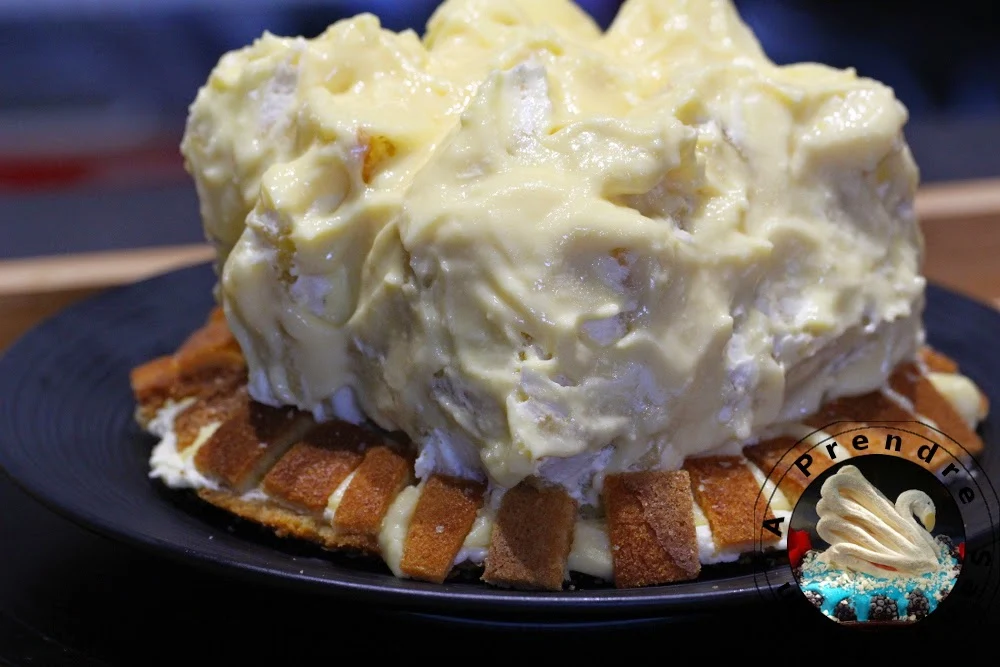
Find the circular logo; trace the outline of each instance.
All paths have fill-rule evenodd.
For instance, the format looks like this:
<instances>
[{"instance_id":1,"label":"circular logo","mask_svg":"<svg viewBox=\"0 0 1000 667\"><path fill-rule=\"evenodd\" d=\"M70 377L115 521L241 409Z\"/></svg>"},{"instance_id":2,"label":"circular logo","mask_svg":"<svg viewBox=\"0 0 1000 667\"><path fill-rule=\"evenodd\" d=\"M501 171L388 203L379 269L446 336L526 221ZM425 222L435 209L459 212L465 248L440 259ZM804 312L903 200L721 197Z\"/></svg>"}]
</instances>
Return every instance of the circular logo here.
<instances>
[{"instance_id":1,"label":"circular logo","mask_svg":"<svg viewBox=\"0 0 1000 667\"><path fill-rule=\"evenodd\" d=\"M787 451L767 473L756 511L759 533L755 580L760 594L785 601L797 610L805 604L835 623L868 627L905 625L937 618L984 614L992 605L998 591L998 535L996 524L1000 502L989 480L971 455L945 434L919 422L864 424L842 422L822 428L799 440L788 439ZM779 536L787 554L787 568L774 568L774 556L763 547Z\"/></svg>"},{"instance_id":2,"label":"circular logo","mask_svg":"<svg viewBox=\"0 0 1000 667\"><path fill-rule=\"evenodd\" d=\"M875 455L842 462L823 472L797 501L787 529L788 559L799 589L811 604L829 618L846 623L919 621L935 611L956 585L964 555L965 531L958 505L945 486L926 469L901 457Z\"/></svg>"}]
</instances>

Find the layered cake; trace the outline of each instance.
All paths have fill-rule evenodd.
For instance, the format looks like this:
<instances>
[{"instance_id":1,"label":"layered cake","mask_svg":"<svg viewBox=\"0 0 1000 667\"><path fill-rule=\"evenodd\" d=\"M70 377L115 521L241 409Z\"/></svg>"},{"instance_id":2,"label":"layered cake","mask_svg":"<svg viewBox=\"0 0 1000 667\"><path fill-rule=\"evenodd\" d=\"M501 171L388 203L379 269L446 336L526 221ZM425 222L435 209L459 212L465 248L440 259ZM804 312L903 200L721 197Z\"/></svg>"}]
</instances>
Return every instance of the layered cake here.
<instances>
[{"instance_id":1,"label":"layered cake","mask_svg":"<svg viewBox=\"0 0 1000 667\"><path fill-rule=\"evenodd\" d=\"M606 32L568 0L448 0L434 13L423 36L385 31L371 14L340 21L315 39L264 37L222 58L192 105L182 150L198 191L204 227L217 252L219 311L173 355L151 362L133 375L141 422L163 439L150 460L154 477L284 533L380 556L397 575L442 582L458 566L480 567L488 584L558 590L572 571L631 587L697 578L703 564L735 560L748 550L782 547L780 536L760 537L760 520L790 511L803 481L790 473L773 489L764 480L803 436L836 420L921 419L945 431L973 455L983 446L973 430L986 405L976 386L924 346L922 240L912 204L919 176L902 132L907 113L889 88L854 73L813 64L773 65L728 1L629 0Z\"/></svg>"}]
</instances>

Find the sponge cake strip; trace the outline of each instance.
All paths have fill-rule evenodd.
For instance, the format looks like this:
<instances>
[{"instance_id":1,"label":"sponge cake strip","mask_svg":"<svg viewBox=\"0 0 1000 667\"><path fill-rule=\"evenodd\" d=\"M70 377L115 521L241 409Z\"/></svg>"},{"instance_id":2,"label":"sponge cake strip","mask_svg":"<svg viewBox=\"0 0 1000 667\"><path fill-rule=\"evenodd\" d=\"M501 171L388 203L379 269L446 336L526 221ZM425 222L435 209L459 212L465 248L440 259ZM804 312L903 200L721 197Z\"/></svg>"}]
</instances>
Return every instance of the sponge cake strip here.
<instances>
[{"instance_id":1,"label":"sponge cake strip","mask_svg":"<svg viewBox=\"0 0 1000 667\"><path fill-rule=\"evenodd\" d=\"M347 549L372 555L378 555L377 544L365 539L360 539L356 536L343 535L327 523L312 516L299 514L291 510L263 500L243 498L236 494L225 490L215 490L204 488L198 490L198 494L203 500L240 517L271 528L280 537L291 537L311 541L331 550Z\"/></svg>"},{"instance_id":2,"label":"sponge cake strip","mask_svg":"<svg viewBox=\"0 0 1000 667\"><path fill-rule=\"evenodd\" d=\"M918 457L921 446L928 445L928 440L943 442L944 438L922 424L910 424L895 428L891 425L881 425L869 426L856 433L864 435L867 440L867 449L854 454L877 454L897 456L908 459L917 464L935 470L945 465L950 458L943 452L937 455L930 466ZM852 434L845 434L844 444L849 447ZM896 448L897 443L899 447L898 452Z\"/></svg>"},{"instance_id":3,"label":"sponge cake strip","mask_svg":"<svg viewBox=\"0 0 1000 667\"><path fill-rule=\"evenodd\" d=\"M565 579L567 562L573 541L577 510L576 502L561 487L536 487L525 480L503 494L492 533L482 580L497 586L521 589L561 590Z\"/></svg>"},{"instance_id":4,"label":"sponge cake strip","mask_svg":"<svg viewBox=\"0 0 1000 667\"><path fill-rule=\"evenodd\" d=\"M753 549L760 532L758 528L764 520L776 518L767 506L767 499L762 496L760 486L743 458L736 456L689 457L683 465L691 478L693 495L708 522L717 550L738 549L747 551ZM772 541L777 542L779 538L774 535Z\"/></svg>"},{"instance_id":5,"label":"sponge cake strip","mask_svg":"<svg viewBox=\"0 0 1000 667\"><path fill-rule=\"evenodd\" d=\"M230 331L224 318L217 315L218 308L212 312L204 325L189 336L174 355L181 377L192 377L208 370L232 368L245 368L245 361L238 343Z\"/></svg>"},{"instance_id":6,"label":"sponge cake strip","mask_svg":"<svg viewBox=\"0 0 1000 667\"><path fill-rule=\"evenodd\" d=\"M881 392L877 391L862 395L837 398L823 405L818 412L803 421L812 428L824 428L836 422L848 422L858 426L868 422L885 421L912 421L916 418L911 412ZM846 424L838 424L834 427L841 432L851 427Z\"/></svg>"},{"instance_id":7,"label":"sponge cake strip","mask_svg":"<svg viewBox=\"0 0 1000 667\"><path fill-rule=\"evenodd\" d=\"M333 517L333 525L344 534L356 535L373 542L376 546L383 518L393 500L412 479L412 460L399 453L389 446L380 444L367 450L350 483L347 487Z\"/></svg>"},{"instance_id":8,"label":"sponge cake strip","mask_svg":"<svg viewBox=\"0 0 1000 667\"><path fill-rule=\"evenodd\" d=\"M936 372L953 373L958 372L959 368L957 363L945 355L933 349L928 346L924 346L920 351L919 355L921 360L930 372Z\"/></svg>"},{"instance_id":9,"label":"sponge cake strip","mask_svg":"<svg viewBox=\"0 0 1000 667\"><path fill-rule=\"evenodd\" d=\"M831 459L823 454L820 447L811 452L813 448L809 441L799 441L789 436L781 436L743 448L743 454L767 475L768 479L776 483L778 488L787 498L793 507L805 489L815 478L834 463ZM794 463L804 454L810 454L812 460L808 467L809 477Z\"/></svg>"},{"instance_id":10,"label":"sponge cake strip","mask_svg":"<svg viewBox=\"0 0 1000 667\"><path fill-rule=\"evenodd\" d=\"M179 452L184 452L197 440L202 428L214 424L220 424L236 414L250 400L245 387L241 387L230 395L197 400L177 415L174 424L174 429L177 439L176 447Z\"/></svg>"},{"instance_id":11,"label":"sponge cake strip","mask_svg":"<svg viewBox=\"0 0 1000 667\"><path fill-rule=\"evenodd\" d=\"M331 421L320 425L310 431L301 441L297 443L271 468L262 481L262 490L274 498L301 510L322 516L330 497L348 475L360 465L364 457L363 449L377 437L365 429L345 422Z\"/></svg>"},{"instance_id":12,"label":"sponge cake strip","mask_svg":"<svg viewBox=\"0 0 1000 667\"><path fill-rule=\"evenodd\" d=\"M174 397L192 397L209 399L219 397L226 397L238 390L246 384L247 378L245 367L221 366L212 367L199 369L196 373L183 375L178 380L174 393Z\"/></svg>"},{"instance_id":13,"label":"sponge cake strip","mask_svg":"<svg viewBox=\"0 0 1000 667\"><path fill-rule=\"evenodd\" d=\"M913 410L922 420L930 419L938 430L958 442L971 456L978 456L983 450L983 442L951 404L934 386L915 364L905 364L896 368L889 380L890 387L913 404ZM944 449L958 458L962 458L965 453L947 438L932 432L929 436Z\"/></svg>"},{"instance_id":14,"label":"sponge cake strip","mask_svg":"<svg viewBox=\"0 0 1000 667\"><path fill-rule=\"evenodd\" d=\"M464 479L434 474L426 482L410 521L400 567L403 573L413 578L439 583L443 582L451 570L455 559L473 525L479 509L482 505L485 486L481 483Z\"/></svg>"},{"instance_id":15,"label":"sponge cake strip","mask_svg":"<svg viewBox=\"0 0 1000 667\"><path fill-rule=\"evenodd\" d=\"M133 394L138 404L137 417L141 425L146 426L168 399L175 397L174 388L178 380L178 370L173 355L166 355L152 360L132 369L130 373L130 382Z\"/></svg>"},{"instance_id":16,"label":"sponge cake strip","mask_svg":"<svg viewBox=\"0 0 1000 667\"><path fill-rule=\"evenodd\" d=\"M694 579L700 572L690 476L686 470L619 473L608 475L604 482L604 496L614 568L615 585L620 588L635 587Z\"/></svg>"},{"instance_id":17,"label":"sponge cake strip","mask_svg":"<svg viewBox=\"0 0 1000 667\"><path fill-rule=\"evenodd\" d=\"M215 308L203 327L191 334L175 353L154 359L133 369L130 374L131 388L139 406L137 416L141 424L146 424L168 399L179 400L187 398L211 398L230 394L246 382L246 364L239 345L229 330L220 308Z\"/></svg>"},{"instance_id":18,"label":"sponge cake strip","mask_svg":"<svg viewBox=\"0 0 1000 667\"><path fill-rule=\"evenodd\" d=\"M240 403L231 416L220 425L194 456L194 463L199 472L229 488L242 493L257 485L264 474L279 457L283 455L292 444L301 438L313 423L308 414L289 408L274 408L250 401Z\"/></svg>"},{"instance_id":19,"label":"sponge cake strip","mask_svg":"<svg viewBox=\"0 0 1000 667\"><path fill-rule=\"evenodd\" d=\"M192 333L174 354L160 357L133 369L130 376L133 393L139 405L139 419L148 421L156 410L168 399L178 400L191 397L206 398L228 395L246 382L246 364L238 343L229 330L224 320L215 309L204 326Z\"/></svg>"},{"instance_id":20,"label":"sponge cake strip","mask_svg":"<svg viewBox=\"0 0 1000 667\"><path fill-rule=\"evenodd\" d=\"M947 452L949 441L927 425L929 415L923 414L919 415L904 404L914 402L905 392L910 392L906 385L910 380L897 379L897 384L903 391L894 390L899 396L899 402L883 392L874 392L860 396L838 398L825 405L821 411L806 421L815 427L824 423L839 422L827 429L834 436L842 434L846 441L854 437L846 431L862 428L857 434L863 435L872 442L881 441L879 446L869 445L866 449L855 451L854 454L885 454L901 456L924 466L918 457L919 448L928 441L939 442ZM920 376L926 384L926 394L920 399L926 403L944 406L944 410L953 414L959 423L956 431L967 438L971 432L943 397L938 394L929 380ZM888 449L884 446L886 436L891 433L898 435L901 441L899 451L894 448ZM981 451L981 441L972 433L972 445L967 447ZM947 431L947 427L936 426L958 440L960 438ZM826 457L814 456L815 461Z\"/></svg>"}]
</instances>

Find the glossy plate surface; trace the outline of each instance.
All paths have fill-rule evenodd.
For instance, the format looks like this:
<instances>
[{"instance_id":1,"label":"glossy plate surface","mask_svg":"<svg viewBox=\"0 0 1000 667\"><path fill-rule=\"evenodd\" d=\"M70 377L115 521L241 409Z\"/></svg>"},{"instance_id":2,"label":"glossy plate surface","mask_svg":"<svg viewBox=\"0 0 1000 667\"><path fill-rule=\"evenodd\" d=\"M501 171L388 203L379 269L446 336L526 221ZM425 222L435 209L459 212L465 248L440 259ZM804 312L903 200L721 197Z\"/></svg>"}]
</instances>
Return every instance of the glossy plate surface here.
<instances>
[{"instance_id":1,"label":"glossy plate surface","mask_svg":"<svg viewBox=\"0 0 1000 667\"><path fill-rule=\"evenodd\" d=\"M108 292L71 307L26 335L0 361L0 464L19 486L60 514L99 533L173 557L257 582L332 594L438 614L507 613L569 617L581 612L631 616L689 614L762 599L752 567L735 565L707 569L699 581L644 589L583 588L556 593L528 593L489 588L474 581L435 585L395 579L383 565L324 552L310 545L281 539L203 503L187 493L172 491L148 477L148 457L155 440L140 431L132 418L135 407L129 384L129 370L153 357L174 351L189 333L202 324L211 305L212 270L206 265L178 271ZM959 362L965 372L988 394L995 409L980 430L988 445L980 462L991 479L1000 479L1000 329L1000 313L939 288L930 287L926 315L929 342ZM772 586L792 579L787 565L767 572ZM980 525L968 527L970 536L990 532L987 516Z\"/></svg>"}]
</instances>

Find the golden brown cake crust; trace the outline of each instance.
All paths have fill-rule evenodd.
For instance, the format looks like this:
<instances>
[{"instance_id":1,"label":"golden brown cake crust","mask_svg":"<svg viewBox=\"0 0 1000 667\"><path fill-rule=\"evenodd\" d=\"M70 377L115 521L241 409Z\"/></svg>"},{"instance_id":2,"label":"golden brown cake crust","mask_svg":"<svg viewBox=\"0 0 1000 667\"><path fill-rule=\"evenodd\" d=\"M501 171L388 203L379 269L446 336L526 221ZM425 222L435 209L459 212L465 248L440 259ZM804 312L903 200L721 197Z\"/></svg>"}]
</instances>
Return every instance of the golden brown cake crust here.
<instances>
[{"instance_id":1,"label":"golden brown cake crust","mask_svg":"<svg viewBox=\"0 0 1000 667\"><path fill-rule=\"evenodd\" d=\"M830 426L836 422L852 423L858 426L874 421L906 421L914 419L911 413L880 392L872 392L865 395L838 398L826 404L815 414L805 419L804 423L813 428L822 429ZM851 427L846 424L838 424L837 428L843 430Z\"/></svg>"},{"instance_id":2,"label":"golden brown cake crust","mask_svg":"<svg viewBox=\"0 0 1000 667\"><path fill-rule=\"evenodd\" d=\"M130 374L130 383L139 406L137 417L144 426L168 400L179 400L187 398L210 399L231 394L246 383L246 363L238 344L228 328L221 308L214 308L204 326L193 332L174 354L156 358L133 369Z\"/></svg>"},{"instance_id":3,"label":"golden brown cake crust","mask_svg":"<svg viewBox=\"0 0 1000 667\"><path fill-rule=\"evenodd\" d=\"M920 351L919 357L930 372L936 372L953 373L958 372L959 368L957 363L945 355L935 350L928 346L924 346Z\"/></svg>"},{"instance_id":4,"label":"golden brown cake crust","mask_svg":"<svg viewBox=\"0 0 1000 667\"><path fill-rule=\"evenodd\" d=\"M307 415L290 408L274 408L251 401L240 404L199 449L195 455L194 462L199 471L208 478L217 480L227 487L244 492L257 485L267 470L305 431L312 422Z\"/></svg>"},{"instance_id":5,"label":"golden brown cake crust","mask_svg":"<svg viewBox=\"0 0 1000 667\"><path fill-rule=\"evenodd\" d=\"M334 524L341 533L363 536L377 541L383 518L395 498L410 481L412 472L412 460L387 445L378 445L368 449L351 482L348 486L334 516Z\"/></svg>"},{"instance_id":6,"label":"golden brown cake crust","mask_svg":"<svg viewBox=\"0 0 1000 667\"><path fill-rule=\"evenodd\" d=\"M262 487L264 492L304 511L321 515L326 508L329 498L341 484L362 462L364 455L354 447L355 443L330 441L326 438L313 438L307 435L305 439L295 444L271 469L263 478Z\"/></svg>"},{"instance_id":7,"label":"golden brown cake crust","mask_svg":"<svg viewBox=\"0 0 1000 667\"><path fill-rule=\"evenodd\" d=\"M130 377L130 382L134 396L138 405L137 419L144 426L152 419L155 414L177 390L178 373L174 357L169 355L156 358L131 370Z\"/></svg>"},{"instance_id":8,"label":"golden brown cake crust","mask_svg":"<svg viewBox=\"0 0 1000 667\"><path fill-rule=\"evenodd\" d=\"M439 583L443 582L451 571L456 556L470 531L482 504L486 486L479 482L434 474L426 481L413 513L408 530L399 570L410 577Z\"/></svg>"},{"instance_id":9,"label":"golden brown cake crust","mask_svg":"<svg viewBox=\"0 0 1000 667\"><path fill-rule=\"evenodd\" d=\"M743 453L751 461L775 484L792 504L796 502L811 481L834 463L826 456L813 456L812 464L808 467L809 477L793 464L801 455L809 453L811 445L789 437L778 437L743 448Z\"/></svg>"},{"instance_id":10,"label":"golden brown cake crust","mask_svg":"<svg viewBox=\"0 0 1000 667\"><path fill-rule=\"evenodd\" d=\"M760 485L741 456L712 456L708 457L687 458L683 467L690 474L693 494L698 505L703 511L711 529L713 542L718 549L740 548L746 551L753 549L760 536L759 527L765 519L773 519L774 515L768 508L768 501L761 493ZM779 538L768 533L765 542L777 542Z\"/></svg>"},{"instance_id":11,"label":"golden brown cake crust","mask_svg":"<svg viewBox=\"0 0 1000 667\"><path fill-rule=\"evenodd\" d=\"M249 403L250 399L245 386L241 387L231 394L198 399L178 414L174 422L174 428L177 438L176 448L182 452L189 448L197 439L202 428L215 424L221 424L239 411L242 405Z\"/></svg>"},{"instance_id":12,"label":"golden brown cake crust","mask_svg":"<svg viewBox=\"0 0 1000 667\"><path fill-rule=\"evenodd\" d=\"M483 580L498 586L521 589L561 590L565 579L567 563L573 540L577 509L575 501L560 487L537 487L525 481L504 493L497 515L486 560Z\"/></svg>"},{"instance_id":13,"label":"golden brown cake crust","mask_svg":"<svg viewBox=\"0 0 1000 667\"><path fill-rule=\"evenodd\" d=\"M937 429L948 437L942 437L934 432L932 439L940 444L942 448L958 458L962 458L965 452L977 457L983 450L983 442L944 396L939 393L931 381L923 375L915 364L906 364L897 368L890 377L890 387L912 403L915 413L934 422ZM960 443L960 447L956 447L949 437Z\"/></svg>"},{"instance_id":14,"label":"golden brown cake crust","mask_svg":"<svg viewBox=\"0 0 1000 667\"><path fill-rule=\"evenodd\" d=\"M246 367L220 309L215 309L204 327L190 336L175 354L158 358L134 369L130 378L138 405L137 418L144 427L167 400L195 399L192 404L178 413L173 424L178 452L191 447L203 426L218 425L193 458L200 473L228 488L198 490L201 499L287 536L312 541L328 549L347 549L379 556L382 524L389 507L414 476L411 443L342 422L315 425L309 416L295 410L270 408L250 400L246 386ZM608 474L604 494L615 584L622 588L694 579L701 572L692 509L696 501L703 510L719 549L752 548L757 520L748 520L755 505L762 518L772 518L749 467L738 457L709 457L688 460L681 471ZM577 519L577 505L562 488L540 487L529 479L505 494L494 522L483 579L494 585L530 589L559 590L563 586ZM406 576L437 582L445 581L482 505L485 487L480 483L434 475L421 487L402 547L400 570ZM899 367L889 382L893 390L915 405L916 411L977 454L982 443L916 363ZM887 420L914 421L915 415L879 392L831 401L807 422L821 428L839 420L831 435L868 424L866 433L879 438ZM778 438L744 448L745 455L773 479L788 471L778 486L794 503L807 483L833 463L825 456L814 456L808 480L793 463L810 445L788 438ZM926 435L948 448L929 426L903 436L902 456L913 457ZM931 371L955 372L958 366L942 354L924 349L920 356ZM331 497L353 471L353 475L330 522L327 510ZM259 484L253 495L241 495Z\"/></svg>"},{"instance_id":15,"label":"golden brown cake crust","mask_svg":"<svg viewBox=\"0 0 1000 667\"><path fill-rule=\"evenodd\" d=\"M345 549L377 556L379 552L377 541L364 537L341 534L327 522L312 516L302 515L273 503L263 502L259 500L247 500L229 491L204 488L198 491L199 498L240 517L260 524L273 529L278 537L292 537L311 541L331 550Z\"/></svg>"},{"instance_id":16,"label":"golden brown cake crust","mask_svg":"<svg viewBox=\"0 0 1000 667\"><path fill-rule=\"evenodd\" d=\"M622 473L607 475L604 484L604 494L614 569L615 585L622 588L638 587L694 579L700 574L700 565L693 512L693 501L690 477L686 470Z\"/></svg>"},{"instance_id":17,"label":"golden brown cake crust","mask_svg":"<svg viewBox=\"0 0 1000 667\"><path fill-rule=\"evenodd\" d=\"M178 367L184 371L210 366L229 366L238 367L246 365L239 345L227 325L224 313L221 308L216 307L210 312L205 325L192 333L176 352L175 356Z\"/></svg>"}]
</instances>

